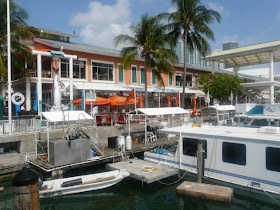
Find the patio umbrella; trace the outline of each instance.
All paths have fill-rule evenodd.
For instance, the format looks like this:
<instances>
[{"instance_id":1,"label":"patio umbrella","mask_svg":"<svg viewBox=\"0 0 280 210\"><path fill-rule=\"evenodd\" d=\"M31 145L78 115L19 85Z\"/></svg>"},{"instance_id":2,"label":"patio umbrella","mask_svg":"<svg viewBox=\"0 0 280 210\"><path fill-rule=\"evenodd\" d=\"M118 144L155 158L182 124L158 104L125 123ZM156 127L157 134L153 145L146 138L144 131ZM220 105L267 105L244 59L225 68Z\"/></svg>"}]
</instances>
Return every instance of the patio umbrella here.
<instances>
[{"instance_id":1,"label":"patio umbrella","mask_svg":"<svg viewBox=\"0 0 280 210\"><path fill-rule=\"evenodd\" d=\"M96 101L94 101L93 100L92 105L97 106L110 105L110 101L106 98L100 97L96 97ZM80 106L82 101L82 98L80 98L73 101L74 106ZM91 102L90 101L86 101L85 104L86 106L90 106L91 104Z\"/></svg>"},{"instance_id":2,"label":"patio umbrella","mask_svg":"<svg viewBox=\"0 0 280 210\"><path fill-rule=\"evenodd\" d=\"M205 99L205 104L206 102L208 107L209 106L210 100L209 89L208 91Z\"/></svg>"},{"instance_id":3,"label":"patio umbrella","mask_svg":"<svg viewBox=\"0 0 280 210\"><path fill-rule=\"evenodd\" d=\"M196 96L193 96L193 115L196 115L197 113L196 100Z\"/></svg>"},{"instance_id":4,"label":"patio umbrella","mask_svg":"<svg viewBox=\"0 0 280 210\"><path fill-rule=\"evenodd\" d=\"M111 97L108 99L110 103L110 105L129 105L133 104L138 103L138 100L136 100L132 98L127 99L129 98L128 97L120 96L114 96L112 97Z\"/></svg>"},{"instance_id":5,"label":"patio umbrella","mask_svg":"<svg viewBox=\"0 0 280 210\"><path fill-rule=\"evenodd\" d=\"M143 108L143 97L141 95L139 98L139 108Z\"/></svg>"},{"instance_id":6,"label":"patio umbrella","mask_svg":"<svg viewBox=\"0 0 280 210\"><path fill-rule=\"evenodd\" d=\"M170 96L167 96L167 106L170 107L171 103L171 101Z\"/></svg>"}]
</instances>

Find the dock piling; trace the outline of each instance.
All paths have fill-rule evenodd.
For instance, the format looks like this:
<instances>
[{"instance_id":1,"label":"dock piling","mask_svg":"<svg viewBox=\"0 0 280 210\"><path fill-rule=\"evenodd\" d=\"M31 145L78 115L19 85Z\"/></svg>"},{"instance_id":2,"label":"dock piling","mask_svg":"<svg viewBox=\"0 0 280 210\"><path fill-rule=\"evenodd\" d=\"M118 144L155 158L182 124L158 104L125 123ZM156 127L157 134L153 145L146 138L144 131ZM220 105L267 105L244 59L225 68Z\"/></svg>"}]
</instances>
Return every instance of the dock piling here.
<instances>
[{"instance_id":1,"label":"dock piling","mask_svg":"<svg viewBox=\"0 0 280 210\"><path fill-rule=\"evenodd\" d=\"M203 140L198 140L197 145L197 182L199 183L203 183L204 181L204 175L205 159L205 154L204 145L205 141Z\"/></svg>"},{"instance_id":2,"label":"dock piling","mask_svg":"<svg viewBox=\"0 0 280 210\"><path fill-rule=\"evenodd\" d=\"M40 208L39 195L39 186L38 182L39 178L38 174L31 170L25 167L20 171L18 172L12 180L14 188L15 199L14 202L14 206L16 210L39 210Z\"/></svg>"}]
</instances>

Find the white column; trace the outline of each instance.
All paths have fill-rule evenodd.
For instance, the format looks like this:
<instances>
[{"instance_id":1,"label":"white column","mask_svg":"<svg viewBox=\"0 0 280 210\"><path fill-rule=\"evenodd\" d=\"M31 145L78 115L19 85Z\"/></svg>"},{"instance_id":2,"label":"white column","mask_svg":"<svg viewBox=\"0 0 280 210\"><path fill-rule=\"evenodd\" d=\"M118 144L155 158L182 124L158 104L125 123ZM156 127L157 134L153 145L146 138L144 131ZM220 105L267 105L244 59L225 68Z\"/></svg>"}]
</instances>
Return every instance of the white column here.
<instances>
[{"instance_id":1,"label":"white column","mask_svg":"<svg viewBox=\"0 0 280 210\"><path fill-rule=\"evenodd\" d=\"M274 67L273 52L270 52L269 55L269 78L271 83L270 86L270 103L273 104L274 104Z\"/></svg>"},{"instance_id":2,"label":"white column","mask_svg":"<svg viewBox=\"0 0 280 210\"><path fill-rule=\"evenodd\" d=\"M72 111L74 110L73 105L73 58L70 58L69 61L69 77L70 93L70 110Z\"/></svg>"},{"instance_id":3,"label":"white column","mask_svg":"<svg viewBox=\"0 0 280 210\"><path fill-rule=\"evenodd\" d=\"M214 74L215 72L215 61L211 61L211 73Z\"/></svg>"},{"instance_id":4,"label":"white column","mask_svg":"<svg viewBox=\"0 0 280 210\"><path fill-rule=\"evenodd\" d=\"M11 1L7 0L7 58L8 76L8 113L9 129L9 133L11 136L12 132L12 110L11 93L11 47L10 30L10 2Z\"/></svg>"},{"instance_id":5,"label":"white column","mask_svg":"<svg viewBox=\"0 0 280 210\"><path fill-rule=\"evenodd\" d=\"M31 91L30 80L28 77L26 80L26 90L25 101L25 105L26 111L30 111L31 109Z\"/></svg>"},{"instance_id":6,"label":"white column","mask_svg":"<svg viewBox=\"0 0 280 210\"><path fill-rule=\"evenodd\" d=\"M42 77L41 79L42 73L42 67L41 56L42 58L41 54L38 54L37 57L37 79L38 77L37 84L37 90L38 106L38 113L39 115L42 111Z\"/></svg>"},{"instance_id":7,"label":"white column","mask_svg":"<svg viewBox=\"0 0 280 210\"><path fill-rule=\"evenodd\" d=\"M237 76L238 76L239 66L238 68L237 66L233 68L234 72L234 75Z\"/></svg>"}]
</instances>

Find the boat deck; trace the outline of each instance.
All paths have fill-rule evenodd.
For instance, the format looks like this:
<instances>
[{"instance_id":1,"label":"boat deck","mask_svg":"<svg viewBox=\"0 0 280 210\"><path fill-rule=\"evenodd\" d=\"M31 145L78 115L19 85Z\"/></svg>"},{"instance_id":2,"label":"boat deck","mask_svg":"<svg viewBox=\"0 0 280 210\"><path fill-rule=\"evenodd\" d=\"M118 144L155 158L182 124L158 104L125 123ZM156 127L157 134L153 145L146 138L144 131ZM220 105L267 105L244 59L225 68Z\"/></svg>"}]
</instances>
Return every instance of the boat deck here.
<instances>
[{"instance_id":1,"label":"boat deck","mask_svg":"<svg viewBox=\"0 0 280 210\"><path fill-rule=\"evenodd\" d=\"M35 158L28 161L30 164L41 170L48 173L57 170L68 170L73 168L89 166L115 162L122 160L122 157L120 152L119 152L114 148L110 148L109 149L107 145L104 145L104 156L97 156L93 157L90 159L82 162L55 167L47 162L42 160L42 157ZM146 145L145 144L141 142L137 143L132 142L132 150L130 151L125 151L124 157L132 157L138 153L140 153L151 150L158 146L162 146L164 147L168 145L172 145L177 144L177 137L172 137L170 138L165 138L159 139Z\"/></svg>"},{"instance_id":2,"label":"boat deck","mask_svg":"<svg viewBox=\"0 0 280 210\"><path fill-rule=\"evenodd\" d=\"M176 169L169 167L165 165L162 165L143 160L137 159L130 159L130 160L119 162L108 164L108 168L114 170L126 169L130 174L131 177L146 183L149 184L160 180L174 175L178 174L178 169Z\"/></svg>"}]
</instances>

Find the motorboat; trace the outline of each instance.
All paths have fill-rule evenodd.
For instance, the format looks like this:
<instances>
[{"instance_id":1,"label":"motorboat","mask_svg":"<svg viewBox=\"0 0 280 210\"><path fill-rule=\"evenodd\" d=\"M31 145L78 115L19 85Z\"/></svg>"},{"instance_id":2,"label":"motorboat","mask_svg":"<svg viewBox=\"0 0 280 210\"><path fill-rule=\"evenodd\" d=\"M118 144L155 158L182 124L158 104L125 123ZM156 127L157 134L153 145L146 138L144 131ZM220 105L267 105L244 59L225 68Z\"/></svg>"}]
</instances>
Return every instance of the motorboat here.
<instances>
[{"instance_id":1,"label":"motorboat","mask_svg":"<svg viewBox=\"0 0 280 210\"><path fill-rule=\"evenodd\" d=\"M204 177L224 185L261 194L268 194L273 197L280 198L280 127L275 127L267 126L259 128L223 126L202 125L200 126L185 126L162 129L158 132L165 134L172 134L178 136L178 143L176 146L176 150L172 151L166 148L164 152L152 151L144 153L144 159L150 161L167 165L187 171L194 175L197 173L197 144L199 140L203 140L205 155L205 162Z\"/></svg>"},{"instance_id":2,"label":"motorboat","mask_svg":"<svg viewBox=\"0 0 280 210\"><path fill-rule=\"evenodd\" d=\"M123 169L117 170L112 171L86 175L72 177L53 180L48 181L44 181L40 188L39 193L39 197L42 198L52 197L66 195L79 193L107 188L120 182L126 177L130 176L130 173Z\"/></svg>"}]
</instances>

